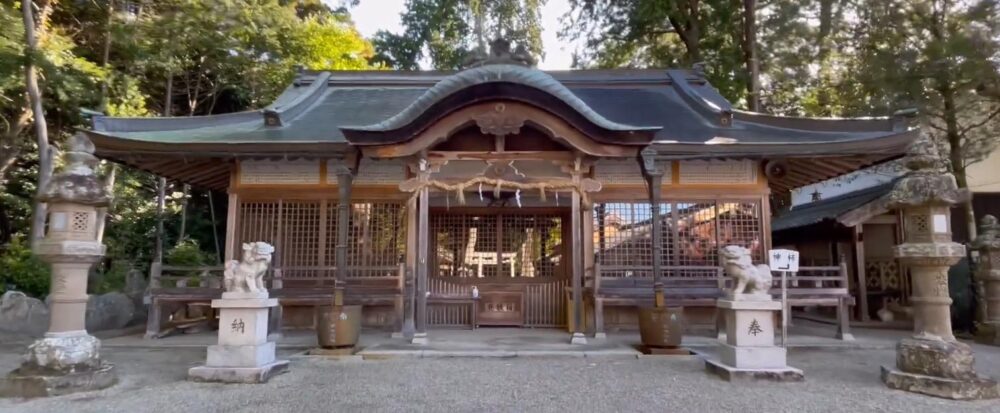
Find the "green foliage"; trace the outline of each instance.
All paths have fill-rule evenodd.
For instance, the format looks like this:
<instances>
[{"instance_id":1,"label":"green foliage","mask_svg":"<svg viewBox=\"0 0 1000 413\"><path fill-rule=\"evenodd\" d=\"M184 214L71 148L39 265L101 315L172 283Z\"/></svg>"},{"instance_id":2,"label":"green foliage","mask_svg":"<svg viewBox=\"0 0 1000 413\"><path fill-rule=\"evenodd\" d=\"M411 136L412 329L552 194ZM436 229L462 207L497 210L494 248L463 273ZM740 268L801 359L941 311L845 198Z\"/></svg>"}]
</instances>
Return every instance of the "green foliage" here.
<instances>
[{"instance_id":1,"label":"green foliage","mask_svg":"<svg viewBox=\"0 0 1000 413\"><path fill-rule=\"evenodd\" d=\"M476 23L481 22L480 30L484 43L502 36L516 45L522 45L536 57L542 56L541 26L541 8L545 0L409 0L400 18L405 31L399 34L383 31L377 32L373 40L376 52L375 61L386 66L404 70L417 70L421 61L428 57L435 69L460 69L466 56L479 45L479 34Z\"/></svg>"},{"instance_id":2,"label":"green foliage","mask_svg":"<svg viewBox=\"0 0 1000 413\"><path fill-rule=\"evenodd\" d=\"M28 244L18 237L12 239L0 253L0 292L8 290L17 290L38 298L44 297L49 292L50 278L50 270L49 265L41 261L33 255Z\"/></svg>"},{"instance_id":3,"label":"green foliage","mask_svg":"<svg viewBox=\"0 0 1000 413\"><path fill-rule=\"evenodd\" d=\"M199 266L208 265L214 262L214 258L209 254L201 250L198 241L188 239L179 242L165 254L164 262L169 265L184 266Z\"/></svg>"},{"instance_id":4,"label":"green foliage","mask_svg":"<svg viewBox=\"0 0 1000 413\"><path fill-rule=\"evenodd\" d=\"M302 47L302 63L307 67L315 69L342 70L361 70L370 68L369 60L374 56L373 46L368 41L364 40L351 23L332 18L310 17L304 20L298 33Z\"/></svg>"},{"instance_id":5,"label":"green foliage","mask_svg":"<svg viewBox=\"0 0 1000 413\"><path fill-rule=\"evenodd\" d=\"M125 290L128 274L134 268L128 261L122 260L113 260L110 266L101 270L95 280L88 285L91 294L103 294L111 292L122 292Z\"/></svg>"},{"instance_id":6,"label":"green foliage","mask_svg":"<svg viewBox=\"0 0 1000 413\"><path fill-rule=\"evenodd\" d=\"M298 64L323 69L364 69L372 67L367 61L374 53L372 45L358 34L345 9L332 9L319 0L169 0L149 2L96 1L47 2L52 11L38 29L42 54L32 57L38 65L48 124L54 146L76 130L88 126L81 115L81 109L100 109L113 116L149 116L163 113L167 79L173 80L171 115L199 115L237 111L269 104L288 84ZM0 162L9 154L17 154L10 166L0 170L0 244L28 232L38 164L29 117L20 116L26 111L24 84L24 35L19 2L0 1L0 118ZM156 236L156 178L146 172L119 166L103 239L108 248L105 260L98 268L92 289L99 292L120 289L130 267L144 271L153 258ZM215 239L224 225L227 197L215 195L216 213L221 221L212 223L207 191L192 190L187 198L186 233L191 240L181 243L170 260L208 264L217 262ZM181 224L180 197L169 197L163 217L165 249L176 245ZM181 182L168 182L168 193L180 193ZM13 137L6 134L17 124L24 128ZM112 171L111 164L104 163L101 173Z\"/></svg>"},{"instance_id":7,"label":"green foliage","mask_svg":"<svg viewBox=\"0 0 1000 413\"><path fill-rule=\"evenodd\" d=\"M707 75L712 84L729 100L739 103L745 96L746 74L743 67L741 43L740 9L730 0L706 0L698 2L686 2L655 0L569 0L573 10L565 19L561 36L584 43L575 56L576 66L605 68L624 67L690 67L693 63L707 62Z\"/></svg>"}]
</instances>

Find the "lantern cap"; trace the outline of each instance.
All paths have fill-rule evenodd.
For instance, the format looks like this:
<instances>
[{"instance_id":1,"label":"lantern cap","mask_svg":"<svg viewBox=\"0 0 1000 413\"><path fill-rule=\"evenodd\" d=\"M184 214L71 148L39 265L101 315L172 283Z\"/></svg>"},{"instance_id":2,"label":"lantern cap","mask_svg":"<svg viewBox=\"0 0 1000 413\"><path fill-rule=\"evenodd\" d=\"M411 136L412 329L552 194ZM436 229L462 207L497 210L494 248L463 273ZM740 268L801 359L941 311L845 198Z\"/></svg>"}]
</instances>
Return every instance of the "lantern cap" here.
<instances>
[{"instance_id":1,"label":"lantern cap","mask_svg":"<svg viewBox=\"0 0 1000 413\"><path fill-rule=\"evenodd\" d=\"M882 199L888 209L908 207L935 206L950 206L966 201L970 195L967 189L958 187L954 176L941 167L942 163L936 146L932 139L925 133L921 133L918 138L911 143L904 158L904 164L908 171L903 177L898 180L890 191Z\"/></svg>"},{"instance_id":2,"label":"lantern cap","mask_svg":"<svg viewBox=\"0 0 1000 413\"><path fill-rule=\"evenodd\" d=\"M66 150L62 152L63 168L53 176L39 194L37 198L42 201L50 203L73 203L94 206L105 206L109 204L110 198L103 183L97 176L94 169L99 161L93 154L95 149L93 144L85 135L78 133L71 137L67 142Z\"/></svg>"}]
</instances>

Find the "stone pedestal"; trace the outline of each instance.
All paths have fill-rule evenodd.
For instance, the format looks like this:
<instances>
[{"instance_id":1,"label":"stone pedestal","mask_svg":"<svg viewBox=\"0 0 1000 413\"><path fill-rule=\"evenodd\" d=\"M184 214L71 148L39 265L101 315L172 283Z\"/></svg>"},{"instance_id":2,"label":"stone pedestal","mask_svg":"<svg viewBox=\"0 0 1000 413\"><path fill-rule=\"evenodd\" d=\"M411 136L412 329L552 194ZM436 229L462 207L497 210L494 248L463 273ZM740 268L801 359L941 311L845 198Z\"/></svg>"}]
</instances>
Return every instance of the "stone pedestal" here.
<instances>
[{"instance_id":1,"label":"stone pedestal","mask_svg":"<svg viewBox=\"0 0 1000 413\"><path fill-rule=\"evenodd\" d=\"M276 360L275 353L276 347L274 342L268 341L268 309L277 305L277 299L268 298L267 292L253 293L225 292L221 299L212 300L212 307L220 309L218 345L208 346L206 365L189 369L189 380L198 381L237 383L264 383L274 376L287 370L288 360Z\"/></svg>"},{"instance_id":2,"label":"stone pedestal","mask_svg":"<svg viewBox=\"0 0 1000 413\"><path fill-rule=\"evenodd\" d=\"M47 229L45 236L32 252L51 266L52 277L49 297L50 305L50 318L47 333L29 347L23 364L0 381L0 397L40 397L103 389L117 382L112 365L103 362L100 356L100 341L87 333L85 320L88 299L87 290L88 270L105 254L105 247L97 238L98 219L97 209L106 207L110 199L101 181L95 176L93 168L98 161L92 154L95 147L81 134L70 139L62 158L65 166L39 192L37 199L48 204Z\"/></svg>"},{"instance_id":3,"label":"stone pedestal","mask_svg":"<svg viewBox=\"0 0 1000 413\"><path fill-rule=\"evenodd\" d=\"M50 332L30 346L25 357L26 361L17 369L9 373L4 379L0 380L0 397L38 397L55 396L84 391L98 390L112 386L118 381L112 365L102 361L100 357L100 341L83 330L63 332Z\"/></svg>"},{"instance_id":4,"label":"stone pedestal","mask_svg":"<svg viewBox=\"0 0 1000 413\"><path fill-rule=\"evenodd\" d=\"M717 306L722 311L726 321L726 341L721 343L719 359L706 359L706 369L729 381L742 379L784 381L800 381L804 379L803 371L787 366L786 361L786 349L775 346L774 342L776 314L781 310L781 302L770 300L753 301L749 300L719 300Z\"/></svg>"}]
</instances>

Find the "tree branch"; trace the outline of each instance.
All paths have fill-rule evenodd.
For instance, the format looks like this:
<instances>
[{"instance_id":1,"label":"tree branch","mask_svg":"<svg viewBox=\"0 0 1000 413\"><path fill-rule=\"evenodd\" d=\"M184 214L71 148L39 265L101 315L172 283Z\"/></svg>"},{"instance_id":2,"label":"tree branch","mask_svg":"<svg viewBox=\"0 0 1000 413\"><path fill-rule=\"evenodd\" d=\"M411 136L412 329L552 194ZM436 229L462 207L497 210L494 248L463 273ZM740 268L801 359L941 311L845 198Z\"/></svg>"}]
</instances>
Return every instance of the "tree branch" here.
<instances>
[{"instance_id":1,"label":"tree branch","mask_svg":"<svg viewBox=\"0 0 1000 413\"><path fill-rule=\"evenodd\" d=\"M1000 116L1000 107L999 107L981 121L967 126L959 130L959 135L964 136L968 132L973 129L981 127L988 123L999 116Z\"/></svg>"}]
</instances>

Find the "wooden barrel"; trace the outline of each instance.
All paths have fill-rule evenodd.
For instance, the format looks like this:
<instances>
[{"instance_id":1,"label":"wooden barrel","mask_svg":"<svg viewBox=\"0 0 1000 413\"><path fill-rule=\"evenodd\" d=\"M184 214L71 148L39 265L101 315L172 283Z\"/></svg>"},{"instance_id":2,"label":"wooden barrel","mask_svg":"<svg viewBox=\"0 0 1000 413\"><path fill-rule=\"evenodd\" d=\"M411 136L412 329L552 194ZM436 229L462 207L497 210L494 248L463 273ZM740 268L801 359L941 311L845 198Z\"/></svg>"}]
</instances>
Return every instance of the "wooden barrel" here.
<instances>
[{"instance_id":1,"label":"wooden barrel","mask_svg":"<svg viewBox=\"0 0 1000 413\"><path fill-rule=\"evenodd\" d=\"M642 344L648 347L660 348L669 347L677 347L681 345L684 325L683 320L683 307L639 307L639 325Z\"/></svg>"},{"instance_id":2,"label":"wooden barrel","mask_svg":"<svg viewBox=\"0 0 1000 413\"><path fill-rule=\"evenodd\" d=\"M324 306L319 308L319 319L317 329L319 346L323 348L342 348L353 347L357 344L361 329L362 305L348 305L346 306Z\"/></svg>"}]
</instances>

